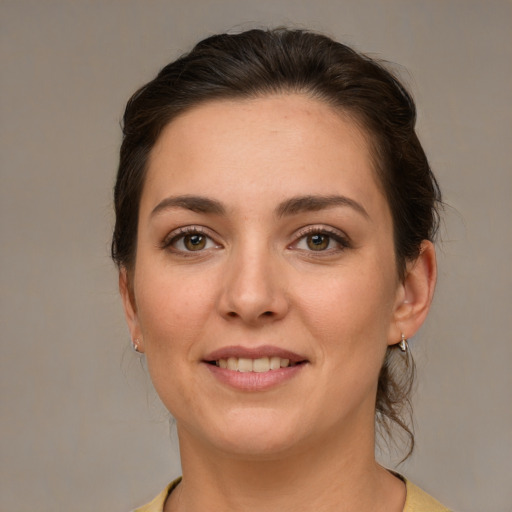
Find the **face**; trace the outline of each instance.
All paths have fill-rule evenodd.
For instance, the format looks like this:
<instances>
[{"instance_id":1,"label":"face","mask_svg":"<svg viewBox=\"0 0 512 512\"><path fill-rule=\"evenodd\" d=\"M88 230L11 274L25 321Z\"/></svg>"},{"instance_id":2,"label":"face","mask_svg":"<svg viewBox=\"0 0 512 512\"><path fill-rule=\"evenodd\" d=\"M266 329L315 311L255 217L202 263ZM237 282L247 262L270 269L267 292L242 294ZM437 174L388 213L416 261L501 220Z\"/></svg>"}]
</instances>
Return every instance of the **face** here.
<instances>
[{"instance_id":1,"label":"face","mask_svg":"<svg viewBox=\"0 0 512 512\"><path fill-rule=\"evenodd\" d=\"M388 345L399 341L395 314L403 298L403 288L397 277L390 210L376 178L365 138L356 124L324 104L300 95L278 95L249 100L217 101L197 107L168 124L152 152L140 206L136 262L123 295L132 336L140 341L156 391L177 421L180 437L209 448L243 456L261 457L295 450L335 436L358 439L373 439L375 396L379 372Z\"/></svg>"}]
</instances>

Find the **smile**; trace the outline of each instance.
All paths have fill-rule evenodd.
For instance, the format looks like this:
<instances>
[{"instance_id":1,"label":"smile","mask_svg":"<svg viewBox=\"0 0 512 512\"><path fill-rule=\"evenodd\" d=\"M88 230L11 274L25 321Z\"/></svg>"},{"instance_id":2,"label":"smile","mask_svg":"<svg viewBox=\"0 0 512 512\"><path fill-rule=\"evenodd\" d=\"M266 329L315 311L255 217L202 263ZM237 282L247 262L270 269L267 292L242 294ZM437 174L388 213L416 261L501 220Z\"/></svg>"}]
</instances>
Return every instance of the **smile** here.
<instances>
[{"instance_id":1,"label":"smile","mask_svg":"<svg viewBox=\"0 0 512 512\"><path fill-rule=\"evenodd\" d=\"M290 361L290 359L275 356L273 357L263 357L254 359L239 357L241 358L232 357L225 359L220 359L211 363L221 368L244 373L251 372L262 373L292 366L296 364Z\"/></svg>"},{"instance_id":2,"label":"smile","mask_svg":"<svg viewBox=\"0 0 512 512\"><path fill-rule=\"evenodd\" d=\"M246 392L252 392L270 390L296 377L308 366L309 360L303 355L275 346L266 345L257 347L235 346L224 347L208 354L202 361L204 366L215 379L222 384L235 389Z\"/></svg>"}]
</instances>

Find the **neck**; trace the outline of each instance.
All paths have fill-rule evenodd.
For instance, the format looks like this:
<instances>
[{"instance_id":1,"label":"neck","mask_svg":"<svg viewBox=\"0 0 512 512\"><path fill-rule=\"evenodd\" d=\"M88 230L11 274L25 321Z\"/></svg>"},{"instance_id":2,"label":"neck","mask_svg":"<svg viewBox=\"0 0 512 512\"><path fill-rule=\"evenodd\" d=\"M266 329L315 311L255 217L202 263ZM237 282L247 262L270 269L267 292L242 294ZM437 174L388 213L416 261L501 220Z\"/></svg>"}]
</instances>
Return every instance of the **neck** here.
<instances>
[{"instance_id":1,"label":"neck","mask_svg":"<svg viewBox=\"0 0 512 512\"><path fill-rule=\"evenodd\" d=\"M233 456L228 456L213 449L198 448L197 443L188 433L178 429L183 473L183 480L167 501L165 512L194 512L212 509L213 502L216 510L230 511L241 510L248 512L264 510L268 512L306 511L315 510L343 512L354 511L402 511L405 498L404 484L375 462L373 432L368 440L362 440L361 436L353 443L334 435L332 439L323 438L322 442L300 447L292 452L278 455L267 459L249 459Z\"/></svg>"}]
</instances>

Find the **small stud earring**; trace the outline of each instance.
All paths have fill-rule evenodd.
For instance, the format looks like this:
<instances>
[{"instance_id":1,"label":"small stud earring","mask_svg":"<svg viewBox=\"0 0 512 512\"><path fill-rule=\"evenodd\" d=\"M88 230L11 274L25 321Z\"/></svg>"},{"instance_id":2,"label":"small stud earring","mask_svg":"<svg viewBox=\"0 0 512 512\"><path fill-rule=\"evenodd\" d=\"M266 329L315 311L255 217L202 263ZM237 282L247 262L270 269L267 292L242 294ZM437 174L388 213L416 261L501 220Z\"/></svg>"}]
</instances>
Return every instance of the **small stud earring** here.
<instances>
[{"instance_id":1,"label":"small stud earring","mask_svg":"<svg viewBox=\"0 0 512 512\"><path fill-rule=\"evenodd\" d=\"M401 335L401 340L398 344L399 347L401 351L405 353L406 352L408 351L408 342L403 333Z\"/></svg>"},{"instance_id":2,"label":"small stud earring","mask_svg":"<svg viewBox=\"0 0 512 512\"><path fill-rule=\"evenodd\" d=\"M138 339L134 339L133 341L132 339L132 347L134 351L138 353L139 351L139 341Z\"/></svg>"}]
</instances>

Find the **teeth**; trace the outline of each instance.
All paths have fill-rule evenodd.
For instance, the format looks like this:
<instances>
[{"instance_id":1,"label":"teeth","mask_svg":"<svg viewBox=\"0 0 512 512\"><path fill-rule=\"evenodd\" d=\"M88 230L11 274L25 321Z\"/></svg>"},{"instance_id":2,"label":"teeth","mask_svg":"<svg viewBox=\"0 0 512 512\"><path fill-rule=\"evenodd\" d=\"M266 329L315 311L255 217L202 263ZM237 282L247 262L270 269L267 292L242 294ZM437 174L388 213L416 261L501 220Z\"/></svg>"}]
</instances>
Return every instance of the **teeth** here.
<instances>
[{"instance_id":1,"label":"teeth","mask_svg":"<svg viewBox=\"0 0 512 512\"><path fill-rule=\"evenodd\" d=\"M237 368L239 372L249 372L253 371L253 361L250 359L243 358L239 358L238 361L238 368Z\"/></svg>"},{"instance_id":2,"label":"teeth","mask_svg":"<svg viewBox=\"0 0 512 512\"><path fill-rule=\"evenodd\" d=\"M281 358L277 356L271 357L264 357L256 359L242 358L237 358L231 357L227 359L221 359L215 362L216 366L227 369L244 373L249 372L254 372L261 373L286 367L293 366L293 362L291 365L289 359Z\"/></svg>"},{"instance_id":3,"label":"teeth","mask_svg":"<svg viewBox=\"0 0 512 512\"><path fill-rule=\"evenodd\" d=\"M275 356L270 358L270 369L273 370L279 369L281 366L281 358ZM282 366L284 367L288 366L286 364ZM285 361L287 361L283 359L283 363Z\"/></svg>"},{"instance_id":4,"label":"teeth","mask_svg":"<svg viewBox=\"0 0 512 512\"><path fill-rule=\"evenodd\" d=\"M263 357L265 358L261 358L253 360L252 364L252 368L254 372L266 372L270 370L270 362L268 357Z\"/></svg>"}]
</instances>

